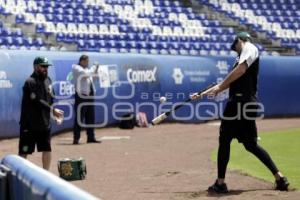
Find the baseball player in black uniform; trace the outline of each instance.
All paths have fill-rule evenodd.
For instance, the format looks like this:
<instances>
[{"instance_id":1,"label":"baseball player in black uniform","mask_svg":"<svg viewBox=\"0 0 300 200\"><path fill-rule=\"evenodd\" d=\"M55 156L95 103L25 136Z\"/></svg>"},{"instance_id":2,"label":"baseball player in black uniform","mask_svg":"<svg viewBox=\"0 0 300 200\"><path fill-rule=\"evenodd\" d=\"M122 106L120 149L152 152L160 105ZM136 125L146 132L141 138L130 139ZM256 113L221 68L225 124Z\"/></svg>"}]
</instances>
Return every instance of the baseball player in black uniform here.
<instances>
[{"instance_id":1,"label":"baseball player in black uniform","mask_svg":"<svg viewBox=\"0 0 300 200\"><path fill-rule=\"evenodd\" d=\"M51 80L48 76L48 68L51 64L49 63L47 58L43 57L36 57L33 64L34 66L34 71L30 77L25 81L23 88L23 94L21 111L20 124L19 155L27 159L27 155L33 153L35 149L35 145L37 145L37 150L42 153L42 158L43 168L48 170L50 166L51 160L51 146L50 142L51 136L50 112L53 112L54 117L59 118L63 118L63 112L58 109L52 109L53 97L53 91L51 85Z\"/></svg>"},{"instance_id":2,"label":"baseball player in black uniform","mask_svg":"<svg viewBox=\"0 0 300 200\"><path fill-rule=\"evenodd\" d=\"M276 190L287 190L289 185L288 181L277 168L270 156L264 149L257 144L257 131L255 119L258 106L257 101L257 80L259 68L259 53L257 47L251 43L251 36L246 32L240 32L237 35L231 47L233 50L237 52L238 56L232 70L226 78L220 83L203 93L201 97L206 96L210 96L214 97L223 90L229 88L229 99L223 114L221 122L219 140L219 145L217 162L218 168L218 177L215 183L207 189L209 192L222 193L227 193L228 191L225 181L225 174L230 155L230 142L235 138L244 145L245 149L253 154L271 171L275 178L276 182ZM193 93L192 98L196 99L200 97L199 95Z\"/></svg>"}]
</instances>

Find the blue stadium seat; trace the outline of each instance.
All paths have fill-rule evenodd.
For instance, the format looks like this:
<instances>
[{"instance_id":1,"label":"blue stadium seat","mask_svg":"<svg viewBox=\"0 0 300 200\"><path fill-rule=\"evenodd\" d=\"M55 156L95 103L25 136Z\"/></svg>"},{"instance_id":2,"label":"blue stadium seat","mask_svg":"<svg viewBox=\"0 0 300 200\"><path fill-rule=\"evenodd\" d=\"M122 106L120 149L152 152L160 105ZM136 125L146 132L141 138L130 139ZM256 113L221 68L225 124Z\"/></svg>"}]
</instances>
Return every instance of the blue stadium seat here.
<instances>
[{"instance_id":1,"label":"blue stadium seat","mask_svg":"<svg viewBox=\"0 0 300 200\"><path fill-rule=\"evenodd\" d=\"M35 46L39 47L44 46L44 40L43 42L42 38L37 38L34 40L34 44L33 42L34 46Z\"/></svg>"},{"instance_id":2,"label":"blue stadium seat","mask_svg":"<svg viewBox=\"0 0 300 200\"><path fill-rule=\"evenodd\" d=\"M15 22L18 24L24 24L25 22L25 18L23 14L17 14L15 17Z\"/></svg>"},{"instance_id":3,"label":"blue stadium seat","mask_svg":"<svg viewBox=\"0 0 300 200\"><path fill-rule=\"evenodd\" d=\"M65 34L60 32L61 33L57 33L56 36L57 43L58 42L64 42L65 40ZM77 39L79 39L78 37Z\"/></svg>"},{"instance_id":4,"label":"blue stadium seat","mask_svg":"<svg viewBox=\"0 0 300 200\"><path fill-rule=\"evenodd\" d=\"M45 28L43 24L36 24L36 32L39 33L45 33Z\"/></svg>"},{"instance_id":5,"label":"blue stadium seat","mask_svg":"<svg viewBox=\"0 0 300 200\"><path fill-rule=\"evenodd\" d=\"M179 39L180 42L187 42L188 41L188 37L186 36L180 36Z\"/></svg>"},{"instance_id":6,"label":"blue stadium seat","mask_svg":"<svg viewBox=\"0 0 300 200\"><path fill-rule=\"evenodd\" d=\"M74 43L76 40L75 35L72 33L67 33L65 37L65 42L68 43Z\"/></svg>"},{"instance_id":7,"label":"blue stadium seat","mask_svg":"<svg viewBox=\"0 0 300 200\"><path fill-rule=\"evenodd\" d=\"M158 37L155 35L150 34L146 36L148 37L147 38L149 42L154 42L158 41Z\"/></svg>"},{"instance_id":8,"label":"blue stadium seat","mask_svg":"<svg viewBox=\"0 0 300 200\"><path fill-rule=\"evenodd\" d=\"M33 39L30 37L24 39L24 44L26 47L30 47L33 46Z\"/></svg>"},{"instance_id":9,"label":"blue stadium seat","mask_svg":"<svg viewBox=\"0 0 300 200\"><path fill-rule=\"evenodd\" d=\"M17 29L16 30L12 32L12 36L17 37L22 37L23 35L23 33L21 29L19 28Z\"/></svg>"}]
</instances>

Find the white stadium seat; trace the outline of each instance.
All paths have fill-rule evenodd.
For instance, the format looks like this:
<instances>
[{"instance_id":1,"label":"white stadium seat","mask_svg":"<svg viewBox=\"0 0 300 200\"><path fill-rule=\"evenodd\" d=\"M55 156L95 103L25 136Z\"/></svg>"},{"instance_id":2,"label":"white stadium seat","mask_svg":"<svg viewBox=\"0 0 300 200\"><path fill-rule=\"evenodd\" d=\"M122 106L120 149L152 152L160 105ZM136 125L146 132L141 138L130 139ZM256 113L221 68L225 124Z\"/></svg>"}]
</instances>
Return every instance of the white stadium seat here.
<instances>
[{"instance_id":1,"label":"white stadium seat","mask_svg":"<svg viewBox=\"0 0 300 200\"><path fill-rule=\"evenodd\" d=\"M78 33L76 24L72 23L69 23L67 26L68 33L72 33L77 34Z\"/></svg>"},{"instance_id":2,"label":"white stadium seat","mask_svg":"<svg viewBox=\"0 0 300 200\"><path fill-rule=\"evenodd\" d=\"M67 29L65 25L66 24L61 23L57 23L56 28L56 32L67 33Z\"/></svg>"}]
</instances>

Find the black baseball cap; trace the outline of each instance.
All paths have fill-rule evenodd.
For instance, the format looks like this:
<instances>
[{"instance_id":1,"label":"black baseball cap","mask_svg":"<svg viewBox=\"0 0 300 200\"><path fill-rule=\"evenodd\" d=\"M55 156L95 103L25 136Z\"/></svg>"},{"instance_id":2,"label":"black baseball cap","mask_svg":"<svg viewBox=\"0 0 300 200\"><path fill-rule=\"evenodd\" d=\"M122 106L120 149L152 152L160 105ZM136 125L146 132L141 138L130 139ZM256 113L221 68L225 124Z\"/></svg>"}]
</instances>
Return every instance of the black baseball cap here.
<instances>
[{"instance_id":1,"label":"black baseball cap","mask_svg":"<svg viewBox=\"0 0 300 200\"><path fill-rule=\"evenodd\" d=\"M50 64L48 59L47 58L42 56L39 56L35 58L33 64L36 65L51 66L53 65L51 64Z\"/></svg>"},{"instance_id":2,"label":"black baseball cap","mask_svg":"<svg viewBox=\"0 0 300 200\"><path fill-rule=\"evenodd\" d=\"M238 39L240 39L244 41L250 41L252 40L251 35L247 32L239 32L236 36L234 41L233 42L231 46L231 50L235 51L235 46L238 41Z\"/></svg>"}]
</instances>

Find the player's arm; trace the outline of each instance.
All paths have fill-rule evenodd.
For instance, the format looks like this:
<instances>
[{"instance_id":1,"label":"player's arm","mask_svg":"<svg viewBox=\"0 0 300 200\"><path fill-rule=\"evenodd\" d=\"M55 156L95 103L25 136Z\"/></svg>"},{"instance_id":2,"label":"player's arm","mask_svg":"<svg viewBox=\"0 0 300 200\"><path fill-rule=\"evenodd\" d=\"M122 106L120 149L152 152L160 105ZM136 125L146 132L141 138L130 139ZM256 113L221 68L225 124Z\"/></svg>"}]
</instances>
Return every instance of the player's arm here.
<instances>
[{"instance_id":1,"label":"player's arm","mask_svg":"<svg viewBox=\"0 0 300 200\"><path fill-rule=\"evenodd\" d=\"M72 66L73 73L75 73L79 76L77 77L82 76L84 78L86 78L92 75L97 73L99 66L100 65L93 65L91 68L87 69L82 68L80 65L79 65L76 64Z\"/></svg>"},{"instance_id":2,"label":"player's arm","mask_svg":"<svg viewBox=\"0 0 300 200\"><path fill-rule=\"evenodd\" d=\"M209 89L202 93L200 95L196 93L191 96L191 99L195 100L196 99L201 97L201 98L205 96L214 97L219 93L228 88L229 88L230 84L242 76L246 71L248 67L246 62L243 62L233 69L222 82Z\"/></svg>"},{"instance_id":3,"label":"player's arm","mask_svg":"<svg viewBox=\"0 0 300 200\"><path fill-rule=\"evenodd\" d=\"M232 83L239 78L246 72L248 68L258 57L258 51L256 47L252 45L245 45L239 57L239 62L237 66L231 71L223 81L212 88L195 97L194 98L194 99L205 96L209 96L214 98L217 94L226 89L229 88L231 83Z\"/></svg>"},{"instance_id":4,"label":"player's arm","mask_svg":"<svg viewBox=\"0 0 300 200\"><path fill-rule=\"evenodd\" d=\"M50 95L51 97L50 102L49 104L45 101L43 101L43 104L46 104L50 105L50 109L55 118L59 118L63 117L64 113L63 111L57 108L53 108L55 107L53 105L55 96L55 92L53 88L54 87L49 87L51 88ZM48 76L49 81L49 85L52 85L52 81Z\"/></svg>"},{"instance_id":5,"label":"player's arm","mask_svg":"<svg viewBox=\"0 0 300 200\"><path fill-rule=\"evenodd\" d=\"M62 110L55 108L47 102L46 101L42 99L38 99L38 102L41 104L42 108L48 111L53 113L54 117L59 118L63 117L64 112Z\"/></svg>"},{"instance_id":6,"label":"player's arm","mask_svg":"<svg viewBox=\"0 0 300 200\"><path fill-rule=\"evenodd\" d=\"M55 117L59 117L63 116L63 112L60 110L52 107L51 105L53 101L53 99L51 100L51 104L50 104L46 101L40 98L40 96L37 91L36 86L34 83L27 81L26 81L24 86L23 89L23 93L25 97L25 104L31 103L45 110L53 113ZM29 114L28 112L27 114Z\"/></svg>"},{"instance_id":7,"label":"player's arm","mask_svg":"<svg viewBox=\"0 0 300 200\"><path fill-rule=\"evenodd\" d=\"M228 88L229 88L230 84L242 76L246 71L248 67L246 62L242 62L244 63L238 64L238 66L234 68L220 84L216 85L218 88L218 93Z\"/></svg>"}]
</instances>

